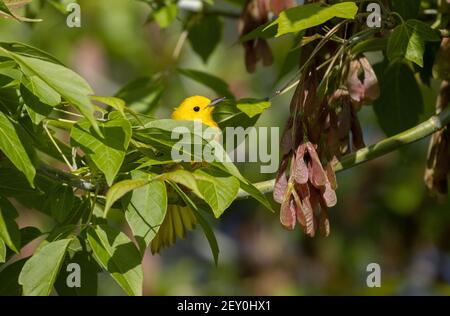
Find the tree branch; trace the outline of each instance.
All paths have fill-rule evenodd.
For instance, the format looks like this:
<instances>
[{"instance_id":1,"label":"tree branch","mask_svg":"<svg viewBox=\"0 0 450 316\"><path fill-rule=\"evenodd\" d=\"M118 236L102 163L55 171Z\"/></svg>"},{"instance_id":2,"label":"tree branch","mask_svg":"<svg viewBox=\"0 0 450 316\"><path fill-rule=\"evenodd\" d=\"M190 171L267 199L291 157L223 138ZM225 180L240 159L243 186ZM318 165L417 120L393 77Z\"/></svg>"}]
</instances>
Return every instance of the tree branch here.
<instances>
[{"instance_id":1,"label":"tree branch","mask_svg":"<svg viewBox=\"0 0 450 316\"><path fill-rule=\"evenodd\" d=\"M43 164L41 164L37 170L39 175L46 177L51 179L60 181L72 187L82 189L87 191L91 191L95 190L95 185L77 176L70 173L65 172L53 167Z\"/></svg>"},{"instance_id":2,"label":"tree branch","mask_svg":"<svg viewBox=\"0 0 450 316\"><path fill-rule=\"evenodd\" d=\"M450 107L439 114L432 117L426 121L404 132L383 140L376 144L364 148L343 157L341 159L333 168L336 173L348 169L349 169L365 162L375 159L398 149L403 146L416 142L438 131L450 123ZM273 191L275 179L271 179L271 180L255 183L255 187L263 193L269 193ZM240 190L237 198L240 199L246 198L250 195L244 191Z\"/></svg>"},{"instance_id":3,"label":"tree branch","mask_svg":"<svg viewBox=\"0 0 450 316\"><path fill-rule=\"evenodd\" d=\"M437 115L435 115L426 121L404 132L383 140L376 144L366 147L351 154L345 156L333 167L336 172L346 170L368 161L375 159L398 149L403 146L416 142L438 131L450 123L450 106ZM39 174L62 182L76 188L91 191L96 188L93 184L72 174L68 173L47 165L41 165L38 170ZM275 180L271 180L255 183L255 187L263 193L269 193L273 191ZM240 190L236 199L243 199L250 196L244 190Z\"/></svg>"}]
</instances>

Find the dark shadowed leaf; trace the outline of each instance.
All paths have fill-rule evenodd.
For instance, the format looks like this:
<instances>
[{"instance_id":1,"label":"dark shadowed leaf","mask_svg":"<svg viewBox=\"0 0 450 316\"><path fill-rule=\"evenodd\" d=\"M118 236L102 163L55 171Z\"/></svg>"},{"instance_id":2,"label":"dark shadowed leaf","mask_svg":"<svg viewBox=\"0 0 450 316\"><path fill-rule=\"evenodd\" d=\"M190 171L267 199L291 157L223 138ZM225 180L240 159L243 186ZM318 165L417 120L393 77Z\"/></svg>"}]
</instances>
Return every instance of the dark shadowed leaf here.
<instances>
[{"instance_id":1,"label":"dark shadowed leaf","mask_svg":"<svg viewBox=\"0 0 450 316\"><path fill-rule=\"evenodd\" d=\"M230 99L234 99L233 94L229 90L228 84L220 78L210 74L201 71L189 69L178 69L179 73L208 87L214 91L221 97L226 97Z\"/></svg>"},{"instance_id":2,"label":"dark shadowed leaf","mask_svg":"<svg viewBox=\"0 0 450 316\"><path fill-rule=\"evenodd\" d=\"M0 296L22 296L22 287L19 283L19 276L22 269L24 265L28 258L25 258L14 262L10 264L2 270L0 272Z\"/></svg>"},{"instance_id":3,"label":"dark shadowed leaf","mask_svg":"<svg viewBox=\"0 0 450 316\"><path fill-rule=\"evenodd\" d=\"M156 106L161 97L164 90L162 85L152 78L148 77L143 77L132 81L126 85L117 92L115 96L122 99L126 102L126 106L135 111L141 113L148 113L152 111Z\"/></svg>"},{"instance_id":4,"label":"dark shadowed leaf","mask_svg":"<svg viewBox=\"0 0 450 316\"><path fill-rule=\"evenodd\" d=\"M377 77L382 78L380 89L380 98L374 102L374 110L377 116L379 123L386 135L391 136L412 127L418 123L419 117L423 110L423 101L419 86L410 67L403 63L395 63L390 66L382 73Z\"/></svg>"},{"instance_id":5,"label":"dark shadowed leaf","mask_svg":"<svg viewBox=\"0 0 450 316\"><path fill-rule=\"evenodd\" d=\"M194 214L203 230L209 244L214 260L214 261L217 266L218 262L219 252L220 252L217 240L213 230L210 224L200 211L202 210L194 210Z\"/></svg>"},{"instance_id":6,"label":"dark shadowed leaf","mask_svg":"<svg viewBox=\"0 0 450 316\"><path fill-rule=\"evenodd\" d=\"M391 9L394 11L398 13L405 19L412 19L417 17L419 13L420 9L421 0L392 0L390 1Z\"/></svg>"},{"instance_id":7,"label":"dark shadowed leaf","mask_svg":"<svg viewBox=\"0 0 450 316\"><path fill-rule=\"evenodd\" d=\"M98 273L99 268L98 265L88 253L84 251L77 251L73 257L69 258L67 257L65 261L54 285L59 296L93 296L97 295ZM74 281L73 279L76 274L74 274L76 270L75 263L80 267L80 286L69 287L67 281Z\"/></svg>"},{"instance_id":8,"label":"dark shadowed leaf","mask_svg":"<svg viewBox=\"0 0 450 316\"><path fill-rule=\"evenodd\" d=\"M193 49L202 59L206 63L213 52L221 40L223 24L221 20L218 15L206 15L204 16L194 15L191 21L192 25L189 29L188 39Z\"/></svg>"},{"instance_id":9,"label":"dark shadowed leaf","mask_svg":"<svg viewBox=\"0 0 450 316\"><path fill-rule=\"evenodd\" d=\"M52 107L51 106L40 101L38 97L27 89L25 86L21 85L20 89L22 97L25 103L27 111L31 119L34 124L38 124L42 122L42 120L46 118L52 111Z\"/></svg>"},{"instance_id":10,"label":"dark shadowed leaf","mask_svg":"<svg viewBox=\"0 0 450 316\"><path fill-rule=\"evenodd\" d=\"M15 221L18 215L13 205L4 197L0 196L0 236L3 240L6 245L13 251L17 253L21 250L21 238L20 231L16 222Z\"/></svg>"},{"instance_id":11,"label":"dark shadowed leaf","mask_svg":"<svg viewBox=\"0 0 450 316\"><path fill-rule=\"evenodd\" d=\"M59 223L63 223L68 218L72 215L74 202L75 202L75 198L72 187L67 185L57 185L52 191L51 195L50 204L51 213L53 218Z\"/></svg>"}]
</instances>

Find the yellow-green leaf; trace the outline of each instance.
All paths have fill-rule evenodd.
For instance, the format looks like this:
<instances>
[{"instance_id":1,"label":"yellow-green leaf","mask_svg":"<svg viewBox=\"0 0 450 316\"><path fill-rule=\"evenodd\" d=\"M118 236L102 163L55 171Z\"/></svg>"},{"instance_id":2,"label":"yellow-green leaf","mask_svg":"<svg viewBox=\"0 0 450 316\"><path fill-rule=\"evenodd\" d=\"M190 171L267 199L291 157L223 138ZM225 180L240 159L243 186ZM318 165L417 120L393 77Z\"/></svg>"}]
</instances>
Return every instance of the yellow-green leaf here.
<instances>
[{"instance_id":1,"label":"yellow-green leaf","mask_svg":"<svg viewBox=\"0 0 450 316\"><path fill-rule=\"evenodd\" d=\"M358 11L358 6L353 2L344 2L331 5L324 5L320 3L316 3L297 6L281 12L278 17L273 22L266 26L264 30L269 29L274 25L278 26L276 37L289 33L296 33L306 29L320 25L335 17L347 19L353 19Z\"/></svg>"},{"instance_id":2,"label":"yellow-green leaf","mask_svg":"<svg viewBox=\"0 0 450 316\"><path fill-rule=\"evenodd\" d=\"M64 239L48 243L34 253L34 254L25 264L19 276L19 282L23 287L23 295L28 296L46 296L51 293L54 283L58 275L65 257L66 251L72 239Z\"/></svg>"},{"instance_id":3,"label":"yellow-green leaf","mask_svg":"<svg viewBox=\"0 0 450 316\"><path fill-rule=\"evenodd\" d=\"M129 192L139 188L147 184L151 180L147 179L133 179L129 180L124 180L117 183L112 186L108 191L106 197L106 201L104 213L105 219L109 210L115 202L121 198Z\"/></svg>"},{"instance_id":4,"label":"yellow-green leaf","mask_svg":"<svg viewBox=\"0 0 450 316\"><path fill-rule=\"evenodd\" d=\"M143 273L141 263L142 258L140 252L129 238L123 233L115 229L102 224L101 226L92 227L88 228L87 234L87 238L95 259L105 270L109 272L116 281L125 291L129 295L133 295L138 296L142 295L143 277Z\"/></svg>"}]
</instances>

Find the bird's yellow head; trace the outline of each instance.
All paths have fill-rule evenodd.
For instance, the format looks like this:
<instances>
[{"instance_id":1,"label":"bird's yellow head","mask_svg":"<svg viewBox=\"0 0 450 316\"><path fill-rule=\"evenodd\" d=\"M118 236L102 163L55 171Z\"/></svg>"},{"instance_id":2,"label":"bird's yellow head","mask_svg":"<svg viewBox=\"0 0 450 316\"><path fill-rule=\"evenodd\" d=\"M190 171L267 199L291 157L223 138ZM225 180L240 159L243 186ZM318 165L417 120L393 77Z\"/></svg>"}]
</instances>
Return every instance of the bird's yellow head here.
<instances>
[{"instance_id":1,"label":"bird's yellow head","mask_svg":"<svg viewBox=\"0 0 450 316\"><path fill-rule=\"evenodd\" d=\"M182 101L182 103L176 108L172 114L172 119L177 120L200 120L204 124L213 127L218 127L216 123L213 119L212 114L215 105L225 99L223 98L212 100L202 96L191 96Z\"/></svg>"}]
</instances>

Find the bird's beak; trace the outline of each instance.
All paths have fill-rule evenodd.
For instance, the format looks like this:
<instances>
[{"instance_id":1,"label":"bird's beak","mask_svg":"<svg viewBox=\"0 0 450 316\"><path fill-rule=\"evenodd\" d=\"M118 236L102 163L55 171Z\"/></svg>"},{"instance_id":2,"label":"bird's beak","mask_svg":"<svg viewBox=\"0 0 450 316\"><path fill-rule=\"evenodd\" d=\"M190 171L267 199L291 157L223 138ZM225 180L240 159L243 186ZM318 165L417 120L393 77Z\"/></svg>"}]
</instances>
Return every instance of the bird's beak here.
<instances>
[{"instance_id":1,"label":"bird's beak","mask_svg":"<svg viewBox=\"0 0 450 316\"><path fill-rule=\"evenodd\" d=\"M211 101L210 104L208 104L207 108L213 107L219 103L225 100L227 98L225 97L220 97L222 98L217 98Z\"/></svg>"}]
</instances>

